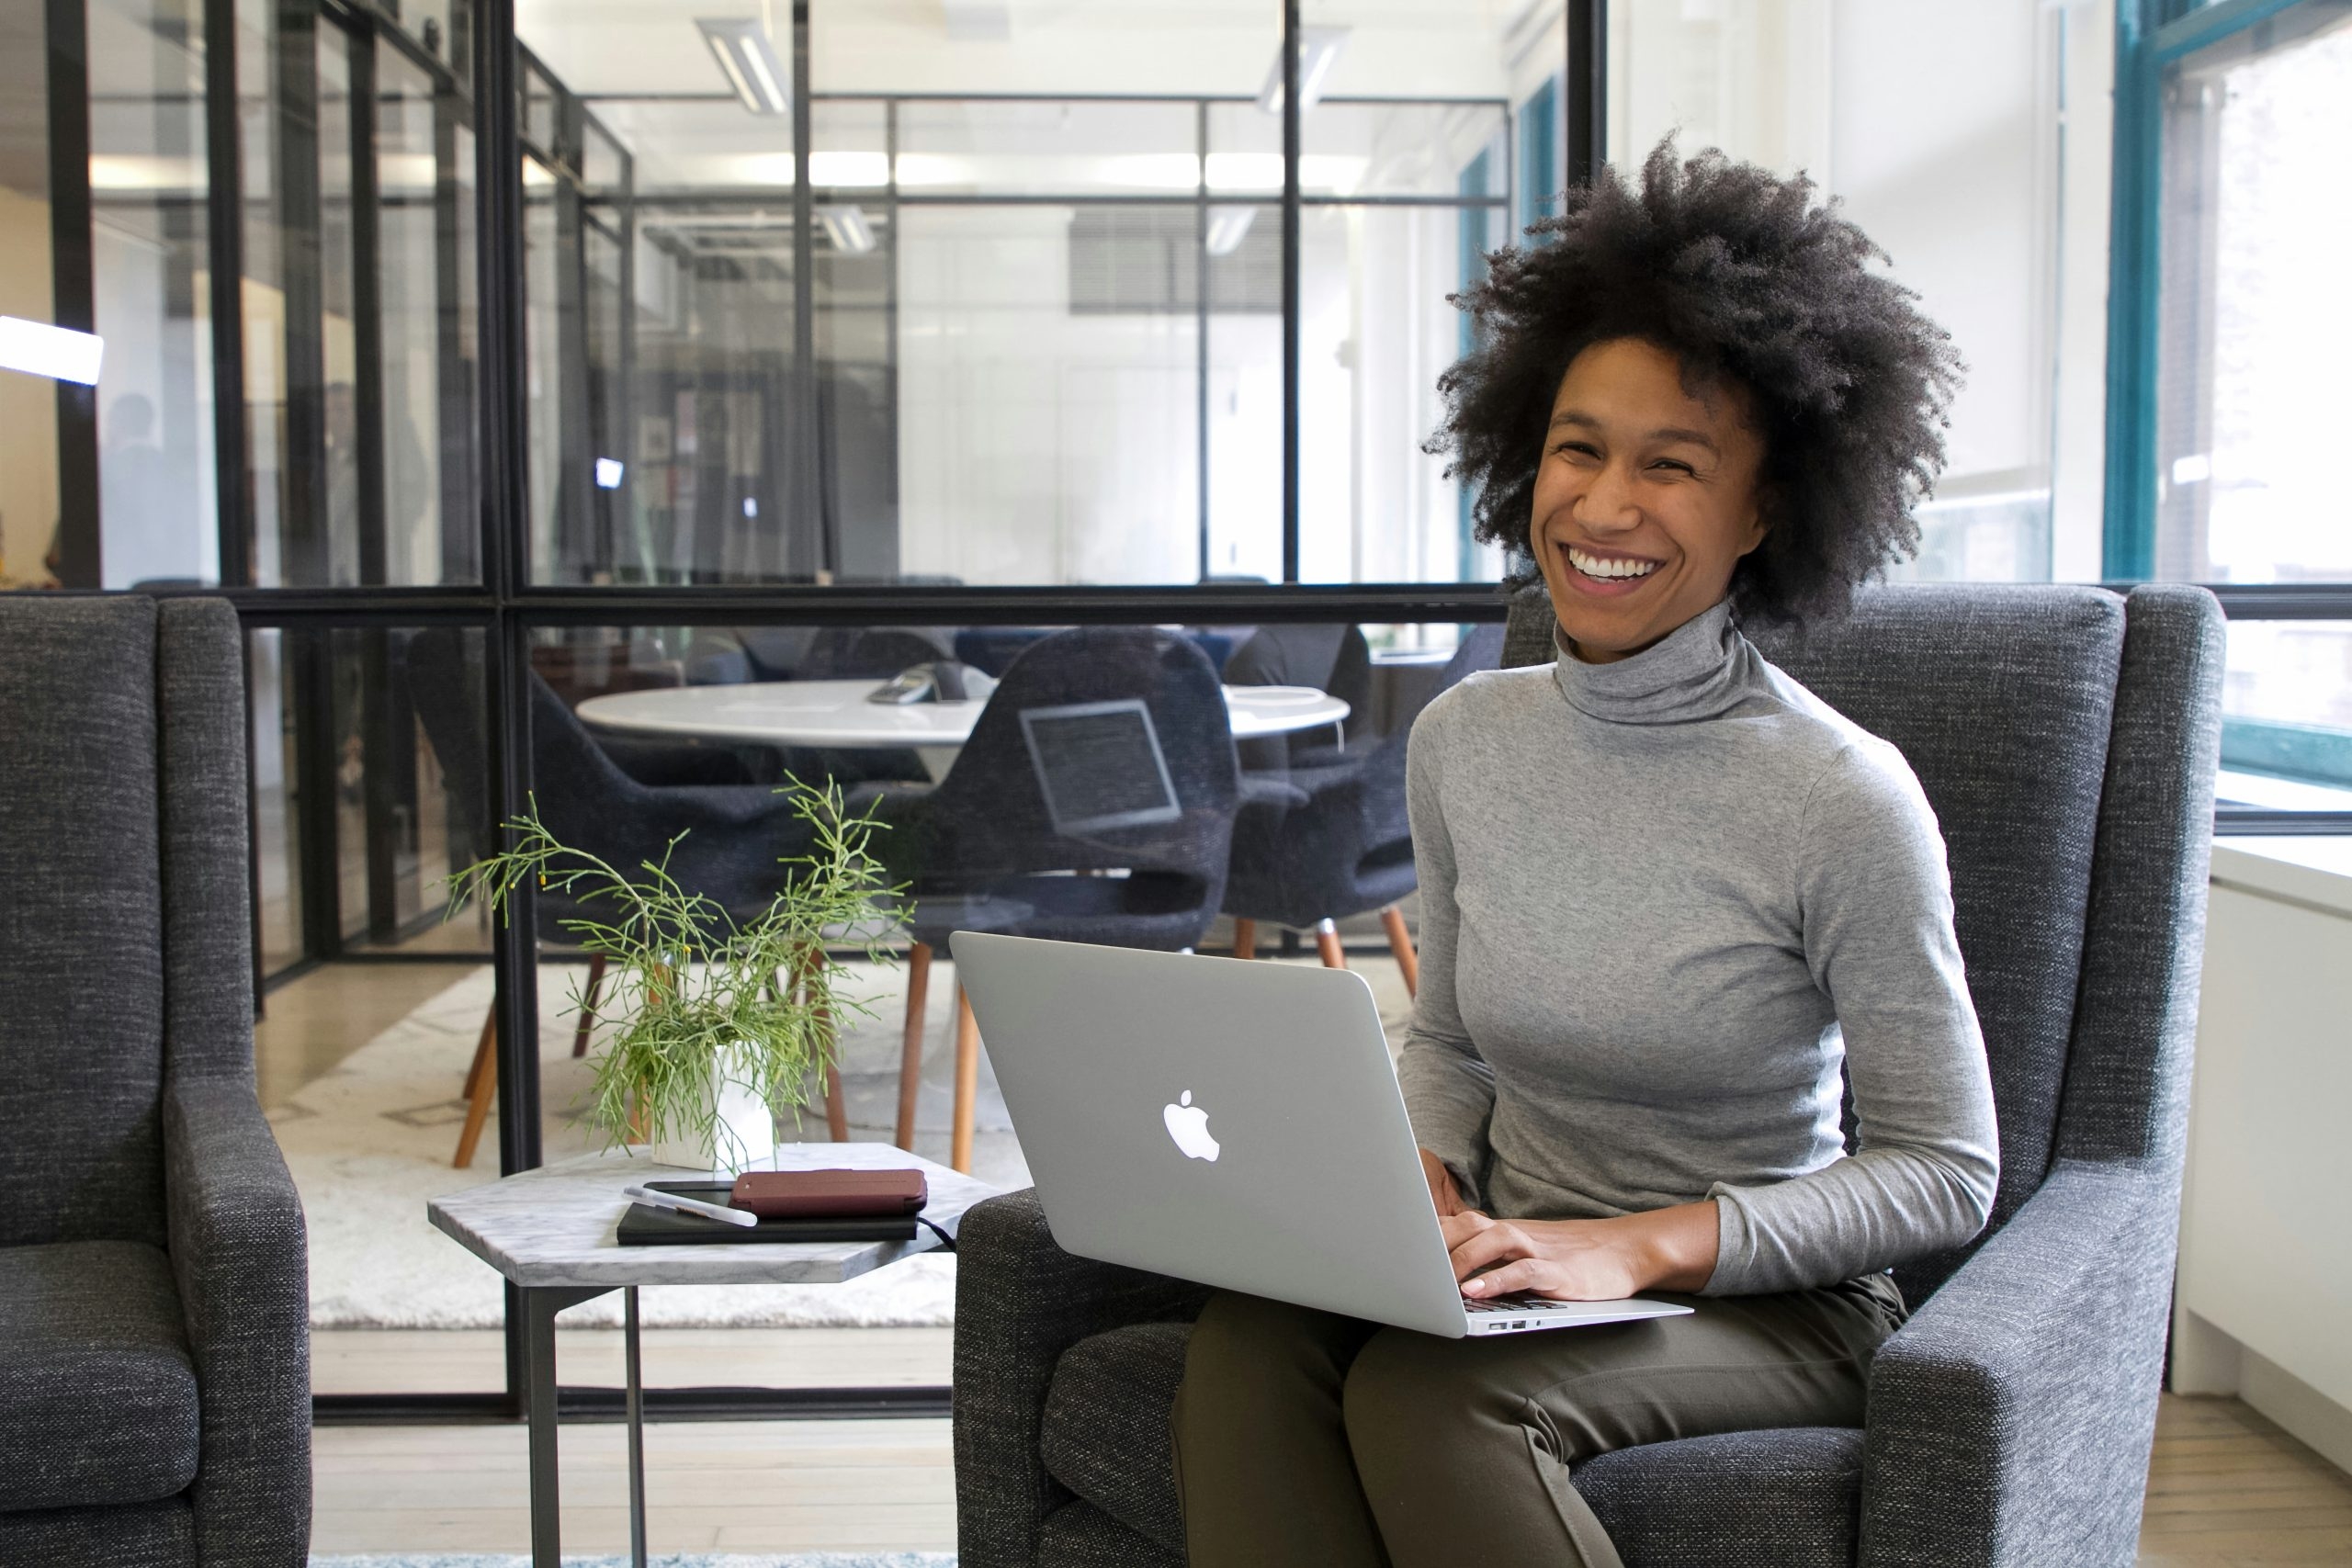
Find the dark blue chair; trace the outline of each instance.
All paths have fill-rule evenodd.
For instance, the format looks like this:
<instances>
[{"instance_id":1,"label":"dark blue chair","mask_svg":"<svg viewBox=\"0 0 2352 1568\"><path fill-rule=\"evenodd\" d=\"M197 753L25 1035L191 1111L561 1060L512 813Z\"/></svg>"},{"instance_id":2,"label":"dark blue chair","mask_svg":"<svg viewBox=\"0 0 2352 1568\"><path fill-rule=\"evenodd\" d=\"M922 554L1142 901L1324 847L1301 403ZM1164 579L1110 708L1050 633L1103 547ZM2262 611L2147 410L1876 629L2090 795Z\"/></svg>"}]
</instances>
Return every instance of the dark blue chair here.
<instances>
[{"instance_id":1,"label":"dark blue chair","mask_svg":"<svg viewBox=\"0 0 2352 1568\"><path fill-rule=\"evenodd\" d=\"M813 837L786 794L765 784L646 785L617 765L535 671L530 677L533 794L541 822L557 840L627 872L668 853L670 872L682 886L708 897L739 920L755 918L768 908L787 874L778 862L809 852ZM466 798L489 801L483 668L458 629L436 627L418 632L408 647L406 666L420 721L455 791ZM484 1023L465 1091L470 1106L453 1164L461 1169L470 1165L493 1093L494 1008ZM552 886L538 895L538 917L550 935L562 919L608 912L581 906ZM605 964L592 954L573 1053L584 1055ZM829 1122L836 1142L847 1135L836 1074L827 1072Z\"/></svg>"},{"instance_id":2,"label":"dark blue chair","mask_svg":"<svg viewBox=\"0 0 2352 1568\"><path fill-rule=\"evenodd\" d=\"M1417 955L1397 903L1418 886L1404 792L1407 748L1416 708L1367 752L1325 752L1326 760L1274 775L1253 775L1235 824L1222 911L1235 919L1235 956L1253 957L1256 926L1261 922L1316 931L1321 959L1329 967L1345 967L1336 919L1377 908L1409 992L1417 989ZM1497 669L1502 650L1502 626L1486 624L1466 636L1422 704L1475 671Z\"/></svg>"},{"instance_id":3,"label":"dark blue chair","mask_svg":"<svg viewBox=\"0 0 2352 1568\"><path fill-rule=\"evenodd\" d=\"M1227 685L1292 685L1317 688L1349 704L1347 725L1238 742L1238 752L1245 774L1327 765L1374 750L1379 739L1372 726L1372 668L1368 645L1360 628L1351 623L1260 626L1238 642L1221 671Z\"/></svg>"},{"instance_id":4,"label":"dark blue chair","mask_svg":"<svg viewBox=\"0 0 2352 1568\"><path fill-rule=\"evenodd\" d=\"M1223 894L1239 777L1222 688L1208 657L1191 637L1146 627L1065 630L1035 643L1010 664L948 775L928 794L884 791L874 807L891 829L875 840L893 880L910 884L912 946L898 1131L899 1146L911 1147L922 1015L933 949L956 929L986 929L1036 937L1172 952L1191 949L1214 920ZM951 1160L959 1170L969 1167L978 1062L978 1028L959 986L957 1079Z\"/></svg>"}]
</instances>

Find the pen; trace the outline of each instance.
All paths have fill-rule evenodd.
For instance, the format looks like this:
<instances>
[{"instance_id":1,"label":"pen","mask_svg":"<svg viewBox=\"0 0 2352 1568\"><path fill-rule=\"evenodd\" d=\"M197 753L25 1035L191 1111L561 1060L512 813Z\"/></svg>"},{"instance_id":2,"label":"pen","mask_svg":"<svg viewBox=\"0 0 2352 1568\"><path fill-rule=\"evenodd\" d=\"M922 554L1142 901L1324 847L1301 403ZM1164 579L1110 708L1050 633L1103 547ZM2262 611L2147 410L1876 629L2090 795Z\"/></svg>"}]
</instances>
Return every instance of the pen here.
<instances>
[{"instance_id":1,"label":"pen","mask_svg":"<svg viewBox=\"0 0 2352 1568\"><path fill-rule=\"evenodd\" d=\"M654 1190L639 1184L624 1188L625 1194L639 1202L713 1219L743 1227L757 1226L758 1216L745 1211L709 1203Z\"/></svg>"}]
</instances>

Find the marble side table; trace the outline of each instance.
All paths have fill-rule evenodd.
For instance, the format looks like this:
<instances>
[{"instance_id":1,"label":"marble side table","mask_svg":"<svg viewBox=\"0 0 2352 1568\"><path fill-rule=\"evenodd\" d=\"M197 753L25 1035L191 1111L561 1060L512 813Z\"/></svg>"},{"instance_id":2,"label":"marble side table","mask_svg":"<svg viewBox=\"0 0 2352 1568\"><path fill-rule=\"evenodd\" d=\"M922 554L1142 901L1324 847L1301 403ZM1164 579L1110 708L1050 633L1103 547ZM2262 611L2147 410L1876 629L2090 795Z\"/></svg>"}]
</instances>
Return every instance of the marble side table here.
<instances>
[{"instance_id":1,"label":"marble side table","mask_svg":"<svg viewBox=\"0 0 2352 1568\"><path fill-rule=\"evenodd\" d=\"M515 1285L525 1321L525 1391L528 1431L533 1568L560 1568L554 1315L565 1308L616 1289L625 1292L625 1338L632 1564L646 1564L639 1287L650 1284L838 1283L943 1246L926 1227L913 1240L890 1242L759 1243L621 1247L616 1241L616 1224L631 1204L622 1188L647 1180L698 1176L616 1151L570 1159L429 1201L432 1223ZM996 1189L885 1144L803 1144L779 1146L774 1167L778 1169L921 1168L930 1189L923 1217L953 1235L965 1211Z\"/></svg>"}]
</instances>

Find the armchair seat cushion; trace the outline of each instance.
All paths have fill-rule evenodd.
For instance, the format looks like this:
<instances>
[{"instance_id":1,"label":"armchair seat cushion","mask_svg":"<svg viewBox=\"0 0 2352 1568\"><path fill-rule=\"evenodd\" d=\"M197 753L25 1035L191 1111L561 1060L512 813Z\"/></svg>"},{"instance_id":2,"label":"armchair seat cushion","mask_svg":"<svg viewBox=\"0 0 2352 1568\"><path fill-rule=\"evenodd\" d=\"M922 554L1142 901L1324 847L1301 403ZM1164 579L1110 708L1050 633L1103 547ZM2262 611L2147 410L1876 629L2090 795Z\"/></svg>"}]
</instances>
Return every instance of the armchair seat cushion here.
<instances>
[{"instance_id":1,"label":"armchair seat cushion","mask_svg":"<svg viewBox=\"0 0 2352 1568\"><path fill-rule=\"evenodd\" d=\"M1039 1454L1048 1473L1072 1493L1138 1535L1182 1551L1184 1537L1172 1472L1172 1439L1168 1418L1184 1371L1186 1348L1193 1326L1188 1321L1137 1324L1093 1336L1072 1346L1057 1359L1047 1391Z\"/></svg>"},{"instance_id":2,"label":"armchair seat cushion","mask_svg":"<svg viewBox=\"0 0 2352 1568\"><path fill-rule=\"evenodd\" d=\"M1577 1467L1571 1479L1604 1526L1628 1568L1849 1568L1856 1560L1864 1434L1860 1428L1811 1427L1729 1433L1638 1447L1602 1455Z\"/></svg>"},{"instance_id":3,"label":"armchair seat cushion","mask_svg":"<svg viewBox=\"0 0 2352 1568\"><path fill-rule=\"evenodd\" d=\"M90 1241L0 1247L0 1513L153 1502L184 1492L197 1473L199 1434L198 1388L171 1265L162 1248L138 1242Z\"/></svg>"}]
</instances>

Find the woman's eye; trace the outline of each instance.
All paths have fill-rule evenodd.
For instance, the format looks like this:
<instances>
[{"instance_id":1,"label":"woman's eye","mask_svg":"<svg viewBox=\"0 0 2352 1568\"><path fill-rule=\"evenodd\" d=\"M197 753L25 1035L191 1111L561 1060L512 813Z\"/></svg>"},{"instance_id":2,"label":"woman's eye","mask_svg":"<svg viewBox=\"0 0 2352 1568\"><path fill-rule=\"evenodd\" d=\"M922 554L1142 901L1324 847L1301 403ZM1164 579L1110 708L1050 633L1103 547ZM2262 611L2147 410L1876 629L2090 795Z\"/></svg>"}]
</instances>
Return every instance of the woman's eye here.
<instances>
[{"instance_id":1,"label":"woman's eye","mask_svg":"<svg viewBox=\"0 0 2352 1568\"><path fill-rule=\"evenodd\" d=\"M1690 476L1695 476L1695 469L1691 465L1677 459L1658 459L1652 464L1652 468Z\"/></svg>"},{"instance_id":2,"label":"woman's eye","mask_svg":"<svg viewBox=\"0 0 2352 1568\"><path fill-rule=\"evenodd\" d=\"M1596 448L1587 443L1576 441L1563 442L1554 450L1557 453L1586 457L1594 457L1598 456Z\"/></svg>"}]
</instances>

